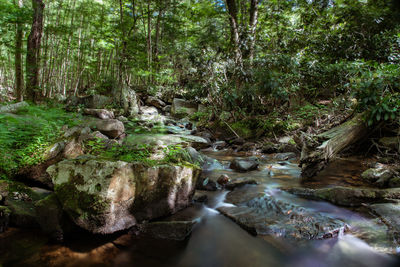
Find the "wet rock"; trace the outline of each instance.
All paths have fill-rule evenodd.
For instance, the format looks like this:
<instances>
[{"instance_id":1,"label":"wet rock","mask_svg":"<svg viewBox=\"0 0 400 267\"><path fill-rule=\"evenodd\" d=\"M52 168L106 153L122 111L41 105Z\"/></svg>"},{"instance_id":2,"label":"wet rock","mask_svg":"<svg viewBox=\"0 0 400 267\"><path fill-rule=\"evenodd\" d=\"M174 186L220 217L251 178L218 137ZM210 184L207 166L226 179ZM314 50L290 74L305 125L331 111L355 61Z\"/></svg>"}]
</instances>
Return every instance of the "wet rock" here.
<instances>
[{"instance_id":1,"label":"wet rock","mask_svg":"<svg viewBox=\"0 0 400 267\"><path fill-rule=\"evenodd\" d=\"M151 96L149 96L148 98L147 96L146 103L147 105L156 107L157 108L161 109L166 106L165 102L164 102L161 100L155 97Z\"/></svg>"},{"instance_id":2,"label":"wet rock","mask_svg":"<svg viewBox=\"0 0 400 267\"><path fill-rule=\"evenodd\" d=\"M124 125L121 121L114 119L111 119L107 120L97 120L94 127L94 130L97 130L109 137L114 139L123 136L121 135L125 132L125 128Z\"/></svg>"},{"instance_id":3,"label":"wet rock","mask_svg":"<svg viewBox=\"0 0 400 267\"><path fill-rule=\"evenodd\" d=\"M240 172L245 172L249 171L256 170L258 169L259 163L257 158L250 158L246 159L234 159L230 164L230 168L236 170Z\"/></svg>"},{"instance_id":4,"label":"wet rock","mask_svg":"<svg viewBox=\"0 0 400 267\"><path fill-rule=\"evenodd\" d=\"M145 234L153 238L157 239L161 239L174 240L181 241L187 238L191 233L194 227L197 222L194 220L192 221L161 221L149 223L143 225L143 230Z\"/></svg>"},{"instance_id":5,"label":"wet rock","mask_svg":"<svg viewBox=\"0 0 400 267\"><path fill-rule=\"evenodd\" d=\"M0 206L0 233L2 233L7 230L9 223L10 219L11 211L8 207L2 206Z\"/></svg>"},{"instance_id":6,"label":"wet rock","mask_svg":"<svg viewBox=\"0 0 400 267\"><path fill-rule=\"evenodd\" d=\"M236 188L246 185L255 185L259 183L253 179L237 179L239 180L232 181L225 185L225 188L228 190L234 190Z\"/></svg>"},{"instance_id":7,"label":"wet rock","mask_svg":"<svg viewBox=\"0 0 400 267\"><path fill-rule=\"evenodd\" d=\"M224 174L223 174L217 179L217 183L222 186L226 185L228 182L229 184L230 178L228 175Z\"/></svg>"},{"instance_id":8,"label":"wet rock","mask_svg":"<svg viewBox=\"0 0 400 267\"><path fill-rule=\"evenodd\" d=\"M361 178L365 180L370 183L375 183L379 185L380 187L384 187L387 183L393 176L394 175L393 171L383 165L380 165L375 168L371 168L365 171L361 174Z\"/></svg>"},{"instance_id":9,"label":"wet rock","mask_svg":"<svg viewBox=\"0 0 400 267\"><path fill-rule=\"evenodd\" d=\"M206 193L204 191L196 190L194 195L193 197L193 201L195 202L204 203L208 201L208 197Z\"/></svg>"},{"instance_id":10,"label":"wet rock","mask_svg":"<svg viewBox=\"0 0 400 267\"><path fill-rule=\"evenodd\" d=\"M384 223L388 226L398 244L400 241L400 204L398 203L381 203L379 204L374 204L369 206L369 207L372 211L373 212L381 218Z\"/></svg>"},{"instance_id":11,"label":"wet rock","mask_svg":"<svg viewBox=\"0 0 400 267\"><path fill-rule=\"evenodd\" d=\"M376 202L383 201L389 199L400 199L400 189L380 189L358 188L353 188L337 186L336 187L324 188L319 189L301 188L297 188L283 189L286 191L293 194L309 199L323 200L328 201L334 204L344 206L359 206L365 203Z\"/></svg>"},{"instance_id":12,"label":"wet rock","mask_svg":"<svg viewBox=\"0 0 400 267\"><path fill-rule=\"evenodd\" d=\"M65 147L65 143L63 142L59 142L53 145L48 147L44 153L43 158L44 161L52 159L56 157L63 151Z\"/></svg>"},{"instance_id":13,"label":"wet rock","mask_svg":"<svg viewBox=\"0 0 400 267\"><path fill-rule=\"evenodd\" d=\"M288 160L296 158L296 154L293 152L288 152L286 153L279 153L274 156L275 159L280 160Z\"/></svg>"},{"instance_id":14,"label":"wet rock","mask_svg":"<svg viewBox=\"0 0 400 267\"><path fill-rule=\"evenodd\" d=\"M213 145L214 148L218 150L224 149L227 145L228 144L224 141L216 141Z\"/></svg>"},{"instance_id":15,"label":"wet rock","mask_svg":"<svg viewBox=\"0 0 400 267\"><path fill-rule=\"evenodd\" d=\"M34 227L38 227L38 225L36 219L36 215L32 200L27 200L21 199L17 200L8 198L5 203L7 207L11 210L10 223L10 224L21 227L25 227L29 228Z\"/></svg>"},{"instance_id":16,"label":"wet rock","mask_svg":"<svg viewBox=\"0 0 400 267\"><path fill-rule=\"evenodd\" d=\"M274 194L259 193L255 196L252 196L243 202L235 202L236 207L230 207L224 206L217 208L221 213L234 221L243 228L253 234L258 235L273 235L286 238L303 240L304 239L323 239L337 236L349 228L343 221L332 218L316 211L299 205L284 198L280 198ZM242 194L241 190L235 190L227 194Z\"/></svg>"},{"instance_id":17,"label":"wet rock","mask_svg":"<svg viewBox=\"0 0 400 267\"><path fill-rule=\"evenodd\" d=\"M141 108L140 106L140 111L139 113L143 115L158 115L158 111L157 108L156 108L152 106L142 106Z\"/></svg>"},{"instance_id":18,"label":"wet rock","mask_svg":"<svg viewBox=\"0 0 400 267\"><path fill-rule=\"evenodd\" d=\"M214 191L218 190L218 187L216 182L208 178L204 178L206 179L198 179L196 186L196 190Z\"/></svg>"},{"instance_id":19,"label":"wet rock","mask_svg":"<svg viewBox=\"0 0 400 267\"><path fill-rule=\"evenodd\" d=\"M187 117L195 113L198 109L198 105L195 103L182 99L174 98L173 101L171 109L171 114L175 117L180 118Z\"/></svg>"},{"instance_id":20,"label":"wet rock","mask_svg":"<svg viewBox=\"0 0 400 267\"><path fill-rule=\"evenodd\" d=\"M254 151L257 147L257 145L255 143L247 142L245 143L237 149L238 152L243 151Z\"/></svg>"},{"instance_id":21,"label":"wet rock","mask_svg":"<svg viewBox=\"0 0 400 267\"><path fill-rule=\"evenodd\" d=\"M239 146L243 145L245 142L246 141L242 138L236 138L232 140L231 143L231 144Z\"/></svg>"},{"instance_id":22,"label":"wet rock","mask_svg":"<svg viewBox=\"0 0 400 267\"><path fill-rule=\"evenodd\" d=\"M287 136L279 138L278 142L281 144L295 144L295 142L293 138L293 137L290 136Z\"/></svg>"},{"instance_id":23,"label":"wet rock","mask_svg":"<svg viewBox=\"0 0 400 267\"><path fill-rule=\"evenodd\" d=\"M86 160L65 160L51 167L47 170L53 180L55 187L55 192L65 211L77 225L93 233L100 233L107 234L126 229L143 220L148 220L171 214L185 207L189 204L194 193L194 189L200 170L192 167L164 165L149 167L141 163L130 163L119 161L111 161L96 159Z\"/></svg>"},{"instance_id":24,"label":"wet rock","mask_svg":"<svg viewBox=\"0 0 400 267\"><path fill-rule=\"evenodd\" d=\"M103 119L113 119L115 118L114 113L115 112L104 109L84 109L84 114L89 115L91 115L98 118Z\"/></svg>"},{"instance_id":25,"label":"wet rock","mask_svg":"<svg viewBox=\"0 0 400 267\"><path fill-rule=\"evenodd\" d=\"M64 235L62 227L63 217L63 212L62 207L57 198L55 194L52 194L47 197L35 203L34 207L35 207L37 221L41 227L42 231L50 236L52 240L59 242L63 241Z\"/></svg>"}]
</instances>

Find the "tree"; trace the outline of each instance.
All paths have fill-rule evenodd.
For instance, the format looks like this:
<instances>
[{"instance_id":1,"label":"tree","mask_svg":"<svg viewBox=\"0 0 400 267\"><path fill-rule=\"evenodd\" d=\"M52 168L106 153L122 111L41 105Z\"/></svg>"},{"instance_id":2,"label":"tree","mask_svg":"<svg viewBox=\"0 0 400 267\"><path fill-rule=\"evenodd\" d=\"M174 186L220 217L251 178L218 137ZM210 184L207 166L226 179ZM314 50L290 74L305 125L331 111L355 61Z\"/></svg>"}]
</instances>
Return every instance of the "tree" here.
<instances>
[{"instance_id":1,"label":"tree","mask_svg":"<svg viewBox=\"0 0 400 267\"><path fill-rule=\"evenodd\" d=\"M15 94L18 101L22 101L23 99L23 88L24 84L23 65L22 59L23 31L23 24L21 20L21 17L19 15L16 25L15 47ZM20 10L23 6L23 2L22 0L18 0L18 3L14 0L14 4L18 6Z\"/></svg>"},{"instance_id":2,"label":"tree","mask_svg":"<svg viewBox=\"0 0 400 267\"><path fill-rule=\"evenodd\" d=\"M41 93L39 85L40 55L41 42L43 30L43 14L45 5L42 0L32 0L32 4L34 13L33 16L33 20L31 30L28 39L26 61L26 92L28 100L35 102L39 101L41 97Z\"/></svg>"}]
</instances>

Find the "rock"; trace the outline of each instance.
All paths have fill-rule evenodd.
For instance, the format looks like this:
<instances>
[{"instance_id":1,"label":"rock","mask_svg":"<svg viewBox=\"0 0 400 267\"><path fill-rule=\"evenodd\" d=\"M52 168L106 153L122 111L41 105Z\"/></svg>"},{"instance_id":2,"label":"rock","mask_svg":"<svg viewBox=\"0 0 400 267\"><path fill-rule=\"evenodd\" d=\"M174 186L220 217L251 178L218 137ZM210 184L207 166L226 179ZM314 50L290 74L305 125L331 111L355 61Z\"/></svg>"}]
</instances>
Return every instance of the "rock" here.
<instances>
[{"instance_id":1,"label":"rock","mask_svg":"<svg viewBox=\"0 0 400 267\"><path fill-rule=\"evenodd\" d=\"M139 106L137 101L137 97L135 91L130 88L126 86L125 85L122 91L122 98L124 113L129 117L135 117L138 115L139 111Z\"/></svg>"},{"instance_id":2,"label":"rock","mask_svg":"<svg viewBox=\"0 0 400 267\"><path fill-rule=\"evenodd\" d=\"M388 226L393 236L397 243L399 243L400 241L400 216L399 218L400 210L400 204L398 203L382 203L378 204L373 204L368 207L373 211L371 212L373 212L381 218L384 223Z\"/></svg>"},{"instance_id":3,"label":"rock","mask_svg":"<svg viewBox=\"0 0 400 267\"><path fill-rule=\"evenodd\" d=\"M217 141L212 145L215 149L219 150L224 149L227 145L228 144L224 141Z\"/></svg>"},{"instance_id":4,"label":"rock","mask_svg":"<svg viewBox=\"0 0 400 267\"><path fill-rule=\"evenodd\" d=\"M338 186L333 187L317 189L303 188L298 188L282 189L288 192L308 199L325 200L337 205L346 206L360 206L366 203L384 201L388 199L400 199L400 190L396 189L389 189L385 190L381 189L357 188L353 188Z\"/></svg>"},{"instance_id":5,"label":"rock","mask_svg":"<svg viewBox=\"0 0 400 267\"><path fill-rule=\"evenodd\" d=\"M148 98L147 96L146 103L147 105L156 107L157 108L161 109L166 106L165 102L164 102L161 100L155 97L151 96L149 96Z\"/></svg>"},{"instance_id":6,"label":"rock","mask_svg":"<svg viewBox=\"0 0 400 267\"><path fill-rule=\"evenodd\" d=\"M36 219L36 215L32 200L17 199L19 200L8 198L5 203L7 207L11 210L10 223L10 224L21 227L28 227L26 228L38 227L38 225Z\"/></svg>"},{"instance_id":7,"label":"rock","mask_svg":"<svg viewBox=\"0 0 400 267\"><path fill-rule=\"evenodd\" d=\"M252 151L256 150L256 145L255 143L247 142L245 143L240 147L237 150L238 152L243 151Z\"/></svg>"},{"instance_id":8,"label":"rock","mask_svg":"<svg viewBox=\"0 0 400 267\"><path fill-rule=\"evenodd\" d=\"M43 158L44 162L45 161L52 159L56 157L63 151L65 147L65 143L63 142L59 142L53 145L48 147L44 153Z\"/></svg>"},{"instance_id":9,"label":"rock","mask_svg":"<svg viewBox=\"0 0 400 267\"><path fill-rule=\"evenodd\" d=\"M219 190L216 182L208 178L204 178L206 179L198 179L196 186L196 190L213 191Z\"/></svg>"},{"instance_id":10,"label":"rock","mask_svg":"<svg viewBox=\"0 0 400 267\"><path fill-rule=\"evenodd\" d=\"M208 201L208 197L206 193L204 191L196 190L194 195L193 197L193 201L195 202L204 203Z\"/></svg>"},{"instance_id":11,"label":"rock","mask_svg":"<svg viewBox=\"0 0 400 267\"><path fill-rule=\"evenodd\" d=\"M89 96L84 98L85 106L88 108L96 109L100 109L104 108L108 105L112 103L112 98L102 95L92 95L94 96Z\"/></svg>"},{"instance_id":12,"label":"rock","mask_svg":"<svg viewBox=\"0 0 400 267\"><path fill-rule=\"evenodd\" d=\"M113 119L115 118L114 113L115 112L104 109L84 109L84 114L91 115L101 119Z\"/></svg>"},{"instance_id":13,"label":"rock","mask_svg":"<svg viewBox=\"0 0 400 267\"><path fill-rule=\"evenodd\" d=\"M151 106L143 106L141 107L140 108L140 112L138 113L145 115L158 115L158 111L155 107Z\"/></svg>"},{"instance_id":14,"label":"rock","mask_svg":"<svg viewBox=\"0 0 400 267\"><path fill-rule=\"evenodd\" d=\"M100 233L107 234L130 228L138 222L157 218L171 214L187 206L191 200L200 170L192 167L164 165L149 167L141 163L130 163L119 161L111 161L96 159L90 159L86 161L72 160L66 160L52 166L47 170L52 178L55 186L55 192L65 211L77 225L93 233Z\"/></svg>"},{"instance_id":15,"label":"rock","mask_svg":"<svg viewBox=\"0 0 400 267\"><path fill-rule=\"evenodd\" d=\"M8 207L2 206L0 206L0 233L2 233L6 231L8 227L10 219L11 211Z\"/></svg>"},{"instance_id":16,"label":"rock","mask_svg":"<svg viewBox=\"0 0 400 267\"><path fill-rule=\"evenodd\" d=\"M59 242L63 240L64 235L62 227L63 217L63 212L62 207L54 193L35 203L35 208L37 221L41 227L42 231L50 236L52 240Z\"/></svg>"},{"instance_id":17,"label":"rock","mask_svg":"<svg viewBox=\"0 0 400 267\"><path fill-rule=\"evenodd\" d=\"M282 144L294 144L294 145L296 144L293 138L294 137L288 136L283 137L279 138L278 142Z\"/></svg>"},{"instance_id":18,"label":"rock","mask_svg":"<svg viewBox=\"0 0 400 267\"><path fill-rule=\"evenodd\" d=\"M170 113L172 108L172 106L170 105L166 105L166 106L162 108L162 111L165 113Z\"/></svg>"},{"instance_id":19,"label":"rock","mask_svg":"<svg viewBox=\"0 0 400 267\"><path fill-rule=\"evenodd\" d=\"M272 143L267 143L265 144L264 144L261 150L262 153L270 154L275 153L279 152L278 151L278 149L276 145Z\"/></svg>"},{"instance_id":20,"label":"rock","mask_svg":"<svg viewBox=\"0 0 400 267\"><path fill-rule=\"evenodd\" d=\"M118 118L117 119L122 122L125 123L129 121L126 117L122 116L118 116Z\"/></svg>"},{"instance_id":21,"label":"rock","mask_svg":"<svg viewBox=\"0 0 400 267\"><path fill-rule=\"evenodd\" d=\"M235 205L234 207L224 206L217 208L221 213L231 219L243 228L252 234L257 235L272 235L285 238L301 240L308 239L323 239L337 236L348 229L348 225L341 220L335 219L309 208L302 206L284 198L280 198L274 193L253 193L246 197L242 196L245 191L238 189L228 193L227 201ZM231 198L240 200L231 202ZM238 197L233 195L242 195Z\"/></svg>"},{"instance_id":22,"label":"rock","mask_svg":"<svg viewBox=\"0 0 400 267\"><path fill-rule=\"evenodd\" d=\"M171 114L175 117L181 118L190 116L191 115L198 111L198 105L195 103L182 99L174 98L173 101L171 109Z\"/></svg>"},{"instance_id":23,"label":"rock","mask_svg":"<svg viewBox=\"0 0 400 267\"><path fill-rule=\"evenodd\" d=\"M275 159L280 160L288 160L296 158L296 154L293 152L288 152L286 153L279 153L274 156Z\"/></svg>"},{"instance_id":24,"label":"rock","mask_svg":"<svg viewBox=\"0 0 400 267\"><path fill-rule=\"evenodd\" d=\"M80 142L74 138L65 146L63 153L63 157L67 159L73 159L84 154L83 149L81 142Z\"/></svg>"},{"instance_id":25,"label":"rock","mask_svg":"<svg viewBox=\"0 0 400 267\"><path fill-rule=\"evenodd\" d=\"M235 159L230 163L230 167L229 168L242 172L252 171L253 170L257 170L259 165L258 159L254 158L250 158L246 159Z\"/></svg>"},{"instance_id":26,"label":"rock","mask_svg":"<svg viewBox=\"0 0 400 267\"><path fill-rule=\"evenodd\" d=\"M97 120L95 124L95 129L92 130L97 130L109 137L115 139L121 137L125 131L125 129L124 125L121 121L114 119L111 119L107 120Z\"/></svg>"},{"instance_id":27,"label":"rock","mask_svg":"<svg viewBox=\"0 0 400 267\"><path fill-rule=\"evenodd\" d=\"M241 180L236 180L228 183L228 184L225 185L225 188L228 190L234 190L236 188L246 185L255 185L259 183L253 179L243 179L245 180L239 179Z\"/></svg>"},{"instance_id":28,"label":"rock","mask_svg":"<svg viewBox=\"0 0 400 267\"><path fill-rule=\"evenodd\" d=\"M223 174L217 179L217 183L222 186L226 185L230 180L229 176L225 174Z\"/></svg>"},{"instance_id":29,"label":"rock","mask_svg":"<svg viewBox=\"0 0 400 267\"><path fill-rule=\"evenodd\" d=\"M385 147L391 149L395 151L399 151L400 147L400 138L397 136L393 137L384 137L380 139L379 140L379 144L383 145Z\"/></svg>"},{"instance_id":30,"label":"rock","mask_svg":"<svg viewBox=\"0 0 400 267\"><path fill-rule=\"evenodd\" d=\"M393 173L390 169L386 168L383 166L379 166L376 168L371 168L365 171L361 174L361 178L365 180L370 183L377 183L377 182L383 187L389 179L393 177Z\"/></svg>"},{"instance_id":31,"label":"rock","mask_svg":"<svg viewBox=\"0 0 400 267\"><path fill-rule=\"evenodd\" d=\"M181 241L185 239L190 235L192 231L194 226L197 222L194 220L192 221L161 221L149 223L143 225L143 229L145 234L153 238L158 239L164 239Z\"/></svg>"},{"instance_id":32,"label":"rock","mask_svg":"<svg viewBox=\"0 0 400 267\"><path fill-rule=\"evenodd\" d=\"M91 134L91 138L94 139L108 140L109 138L105 135L100 132L101 131L96 131L92 133Z\"/></svg>"}]
</instances>

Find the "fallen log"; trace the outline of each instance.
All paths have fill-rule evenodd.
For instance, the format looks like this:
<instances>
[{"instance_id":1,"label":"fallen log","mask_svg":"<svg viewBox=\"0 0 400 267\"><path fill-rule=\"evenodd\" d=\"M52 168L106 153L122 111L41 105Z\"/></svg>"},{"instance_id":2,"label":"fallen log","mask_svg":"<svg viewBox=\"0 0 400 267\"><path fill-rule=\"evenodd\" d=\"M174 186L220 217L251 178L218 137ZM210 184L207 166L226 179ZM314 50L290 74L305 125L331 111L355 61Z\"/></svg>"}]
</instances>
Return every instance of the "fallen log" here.
<instances>
[{"instance_id":1,"label":"fallen log","mask_svg":"<svg viewBox=\"0 0 400 267\"><path fill-rule=\"evenodd\" d=\"M330 160L345 149L364 138L368 132L367 126L363 119L363 114L358 114L350 120L321 134L313 136L303 134L301 138L302 144L302 151L299 165L302 169L301 176L304 179L311 178L326 167Z\"/></svg>"},{"instance_id":2,"label":"fallen log","mask_svg":"<svg viewBox=\"0 0 400 267\"><path fill-rule=\"evenodd\" d=\"M11 113L15 112L19 109L23 107L25 107L29 105L27 102L21 101L23 102L20 102L12 104L7 104L3 106L0 106L0 114L3 113Z\"/></svg>"}]
</instances>

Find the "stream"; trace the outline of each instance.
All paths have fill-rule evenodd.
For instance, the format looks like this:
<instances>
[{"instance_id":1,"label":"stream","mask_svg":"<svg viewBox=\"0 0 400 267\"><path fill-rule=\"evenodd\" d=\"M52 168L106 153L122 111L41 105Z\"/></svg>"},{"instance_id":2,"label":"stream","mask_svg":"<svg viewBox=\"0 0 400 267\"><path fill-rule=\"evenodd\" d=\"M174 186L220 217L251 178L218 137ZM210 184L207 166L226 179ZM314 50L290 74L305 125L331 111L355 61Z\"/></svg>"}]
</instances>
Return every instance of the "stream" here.
<instances>
[{"instance_id":1,"label":"stream","mask_svg":"<svg viewBox=\"0 0 400 267\"><path fill-rule=\"evenodd\" d=\"M0 237L0 256L4 265L45 266L110 266L280 266L353 266L395 266L399 263L396 254L398 249L388 235L386 226L377 219L361 209L346 209L324 202L306 200L280 190L281 187L299 186L300 171L296 161L276 161L269 155L259 155L261 162L259 170L243 173L239 173L229 169L229 160L249 155L228 151L217 151L209 149L202 152L215 159L214 163L207 166L203 172L202 176L215 180L222 174L226 174L233 180L248 178L256 180L259 185L246 185L235 189L232 198L243 197L253 194L264 194L269 198L273 198L305 208L332 218L341 220L352 227L347 233L340 232L337 237L319 240L295 239L282 238L277 235L251 235L230 219L221 214L217 209L223 207L236 207L226 201L229 191L224 190L204 192L208 197L206 204L196 203L184 210L163 220L197 220L191 236L184 242L136 238L128 234L122 234L105 237L84 234L71 238L61 245L47 243L46 238L30 230L11 229ZM322 173L320 179L307 186L320 187L338 183L338 177L343 185L350 186L361 185L357 178L360 167L355 159L336 162Z\"/></svg>"}]
</instances>

